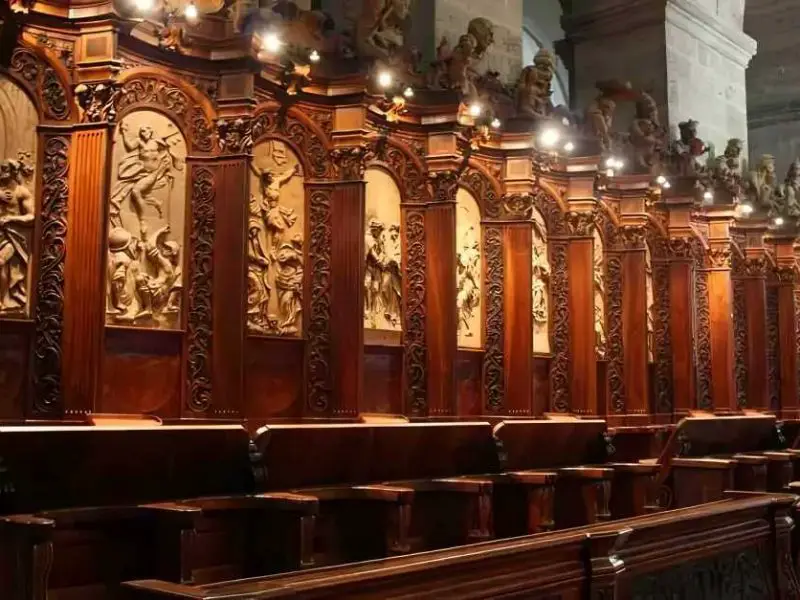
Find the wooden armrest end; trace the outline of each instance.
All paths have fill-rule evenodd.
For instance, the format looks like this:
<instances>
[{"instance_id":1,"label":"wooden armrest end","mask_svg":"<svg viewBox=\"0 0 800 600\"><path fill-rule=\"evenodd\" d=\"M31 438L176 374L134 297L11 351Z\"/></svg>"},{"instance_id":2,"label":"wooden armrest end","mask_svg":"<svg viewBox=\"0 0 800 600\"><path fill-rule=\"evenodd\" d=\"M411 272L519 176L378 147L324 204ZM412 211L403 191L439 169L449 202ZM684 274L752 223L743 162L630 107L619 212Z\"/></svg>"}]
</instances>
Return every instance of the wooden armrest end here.
<instances>
[{"instance_id":1,"label":"wooden armrest end","mask_svg":"<svg viewBox=\"0 0 800 600\"><path fill-rule=\"evenodd\" d=\"M769 459L765 456L761 455L745 454L735 454L732 458L738 463L742 464L755 465L762 465L767 463Z\"/></svg>"},{"instance_id":2,"label":"wooden armrest end","mask_svg":"<svg viewBox=\"0 0 800 600\"><path fill-rule=\"evenodd\" d=\"M694 468L717 469L721 470L733 468L736 464L736 461L732 459L706 458L676 458L672 460L671 464L673 468Z\"/></svg>"},{"instance_id":3,"label":"wooden armrest end","mask_svg":"<svg viewBox=\"0 0 800 600\"><path fill-rule=\"evenodd\" d=\"M513 482L528 485L554 485L559 475L554 471L513 471L505 474L507 478Z\"/></svg>"},{"instance_id":4,"label":"wooden armrest end","mask_svg":"<svg viewBox=\"0 0 800 600\"><path fill-rule=\"evenodd\" d=\"M26 532L50 535L56 524L52 519L39 517L27 514L9 515L0 518L0 527L5 527L10 529L25 530Z\"/></svg>"},{"instance_id":5,"label":"wooden armrest end","mask_svg":"<svg viewBox=\"0 0 800 600\"><path fill-rule=\"evenodd\" d=\"M654 463L650 464L634 463L607 463L607 466L612 468L616 472L621 472L633 474L650 475L658 473L660 469L660 465Z\"/></svg>"},{"instance_id":6,"label":"wooden armrest end","mask_svg":"<svg viewBox=\"0 0 800 600\"><path fill-rule=\"evenodd\" d=\"M557 473L559 477L593 480L604 480L613 478L614 470L611 468L605 467L583 466L581 467L570 467L559 469Z\"/></svg>"}]
</instances>

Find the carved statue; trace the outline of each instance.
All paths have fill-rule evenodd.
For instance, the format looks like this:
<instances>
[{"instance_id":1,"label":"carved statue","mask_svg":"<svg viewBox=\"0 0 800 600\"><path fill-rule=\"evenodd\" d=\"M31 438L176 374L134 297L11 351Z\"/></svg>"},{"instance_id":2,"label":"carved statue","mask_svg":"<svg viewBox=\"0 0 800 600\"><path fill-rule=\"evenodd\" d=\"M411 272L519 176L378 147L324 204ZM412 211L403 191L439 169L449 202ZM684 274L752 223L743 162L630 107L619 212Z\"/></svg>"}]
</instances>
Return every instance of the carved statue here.
<instances>
[{"instance_id":1,"label":"carved statue","mask_svg":"<svg viewBox=\"0 0 800 600\"><path fill-rule=\"evenodd\" d=\"M547 256L547 246L546 237L542 227L538 222L534 221L533 226L532 267L532 314L534 325L534 337L538 331L547 334L549 319L549 304L548 300L549 294L550 267Z\"/></svg>"},{"instance_id":2,"label":"carved statue","mask_svg":"<svg viewBox=\"0 0 800 600\"><path fill-rule=\"evenodd\" d=\"M388 238L384 223L375 218L369 222L365 238L366 263L364 287L365 293L365 324L372 329L380 328L378 318L383 317L388 325L394 328L399 327L401 312L401 245L399 225L393 224L389 227Z\"/></svg>"},{"instance_id":3,"label":"carved statue","mask_svg":"<svg viewBox=\"0 0 800 600\"><path fill-rule=\"evenodd\" d=\"M384 238L385 224L373 218L368 225L368 230L365 241L366 257L365 280L364 284L365 290L365 317L373 328L377 327L376 317L381 314L383 309L381 293L384 265L386 261L384 245Z\"/></svg>"},{"instance_id":4,"label":"carved statue","mask_svg":"<svg viewBox=\"0 0 800 600\"><path fill-rule=\"evenodd\" d=\"M147 227L144 220L145 205L153 206L161 218L163 209L161 200L153 193L164 188L172 189L176 171L183 171L183 162L173 154L170 139L179 135L178 130L163 137L157 137L152 127L145 125L140 127L137 136L130 135L127 122L123 121L119 126L124 147L128 153L117 166L117 183L111 194L109 216L112 227L122 227L120 213L122 202L129 201L139 221L141 239L147 239Z\"/></svg>"},{"instance_id":5,"label":"carved statue","mask_svg":"<svg viewBox=\"0 0 800 600\"><path fill-rule=\"evenodd\" d=\"M778 206L776 206L776 211L781 217L796 219L800 216L800 159L795 159L790 166L787 173L786 178L779 191L778 200Z\"/></svg>"},{"instance_id":6,"label":"carved statue","mask_svg":"<svg viewBox=\"0 0 800 600\"><path fill-rule=\"evenodd\" d=\"M595 342L596 353L599 359L605 358L607 336L606 332L605 311L605 279L602 248L595 237L594 266L593 272L594 292Z\"/></svg>"},{"instance_id":7,"label":"carved statue","mask_svg":"<svg viewBox=\"0 0 800 600\"><path fill-rule=\"evenodd\" d=\"M361 13L355 25L355 44L358 57L378 59L387 62L394 62L400 54L404 54L404 28L407 27L410 14L410 0L364 0Z\"/></svg>"},{"instance_id":8,"label":"carved statue","mask_svg":"<svg viewBox=\"0 0 800 600\"><path fill-rule=\"evenodd\" d=\"M749 172L745 188L748 200L756 213L764 215L774 213L777 180L775 170L775 158L771 155L763 155L755 169Z\"/></svg>"},{"instance_id":9,"label":"carved statue","mask_svg":"<svg viewBox=\"0 0 800 600\"><path fill-rule=\"evenodd\" d=\"M457 295L456 302L458 318L458 333L471 338L474 334L469 327L474 315L474 310L480 305L480 255L479 244L473 226L469 228L465 233L461 249L457 254Z\"/></svg>"},{"instance_id":10,"label":"carved statue","mask_svg":"<svg viewBox=\"0 0 800 600\"><path fill-rule=\"evenodd\" d=\"M400 237L400 227L397 223L389 226L389 234L386 246L386 264L383 275L382 288L385 310L384 317L395 326L400 326L402 299L402 241Z\"/></svg>"},{"instance_id":11,"label":"carved statue","mask_svg":"<svg viewBox=\"0 0 800 600\"><path fill-rule=\"evenodd\" d=\"M307 10L299 8L292 0L279 0L267 3L262 2L239 8L235 27L246 35L256 33L260 34L267 26L276 27L276 16L279 20L280 36L285 45L285 50L291 58L307 62L309 49L314 49L321 53L344 54L344 43L341 37L335 30L335 25L330 15L320 10Z\"/></svg>"},{"instance_id":12,"label":"carved statue","mask_svg":"<svg viewBox=\"0 0 800 600\"><path fill-rule=\"evenodd\" d=\"M584 127L589 134L595 137L599 141L601 153L606 154L611 153L613 140L612 131L613 117L616 106L615 96L620 86L618 82L597 82L596 86L599 91L598 97L587 107L584 117Z\"/></svg>"},{"instance_id":13,"label":"carved statue","mask_svg":"<svg viewBox=\"0 0 800 600\"><path fill-rule=\"evenodd\" d=\"M494 43L494 27L488 19L478 17L470 21L467 34L461 36L455 48L451 52L448 39L443 37L437 49L437 58L431 70L431 83L433 87L437 87L460 90L464 96L472 97L477 95L477 89L476 82L479 76L475 68L476 64L482 59L488 49Z\"/></svg>"},{"instance_id":14,"label":"carved statue","mask_svg":"<svg viewBox=\"0 0 800 600\"><path fill-rule=\"evenodd\" d=\"M672 174L680 176L693 176L697 175L703 170L698 160L699 157L709 152L709 148L697 135L698 122L691 119L687 121L679 123L680 137L672 144L670 154L672 170Z\"/></svg>"},{"instance_id":15,"label":"carved statue","mask_svg":"<svg viewBox=\"0 0 800 600\"><path fill-rule=\"evenodd\" d=\"M294 176L299 174L299 164L276 172L268 169L259 170L251 165L252 172L258 177L259 191L257 195L251 195L249 205L248 230L248 271L247 310L248 328L252 333L286 335L294 335L300 331L299 322L302 311L302 299L304 266L303 261L303 239L301 234L292 232L298 221L298 216L293 209L280 203L282 190ZM275 145L271 157L275 164L286 165L283 146ZM276 312L271 312L270 305L273 289L276 293Z\"/></svg>"},{"instance_id":16,"label":"carved statue","mask_svg":"<svg viewBox=\"0 0 800 600\"><path fill-rule=\"evenodd\" d=\"M647 92L642 92L636 102L636 115L630 127L629 138L633 153L633 161L634 169L638 172L653 174L657 174L661 167L661 157L664 150L664 142L665 132L660 123L657 104L653 98Z\"/></svg>"},{"instance_id":17,"label":"carved statue","mask_svg":"<svg viewBox=\"0 0 800 600\"><path fill-rule=\"evenodd\" d=\"M738 198L741 192L743 169L743 161L741 157L743 149L743 142L741 139L733 138L728 140L725 150L722 156L717 157L714 162L712 175L715 185L725 190L730 194L731 198Z\"/></svg>"},{"instance_id":18,"label":"carved statue","mask_svg":"<svg viewBox=\"0 0 800 600\"><path fill-rule=\"evenodd\" d=\"M518 80L516 102L518 115L529 117L544 117L550 114L552 107L551 97L552 93L551 83L555 72L555 57L552 52L546 49L540 49L534 59L534 64L524 68Z\"/></svg>"},{"instance_id":19,"label":"carved statue","mask_svg":"<svg viewBox=\"0 0 800 600\"><path fill-rule=\"evenodd\" d=\"M29 186L34 172L29 153L20 153L17 159L8 159L0 162L0 314L24 314L28 304L28 292L27 288L30 251L28 237L22 230L32 227L34 219L34 198Z\"/></svg>"}]
</instances>

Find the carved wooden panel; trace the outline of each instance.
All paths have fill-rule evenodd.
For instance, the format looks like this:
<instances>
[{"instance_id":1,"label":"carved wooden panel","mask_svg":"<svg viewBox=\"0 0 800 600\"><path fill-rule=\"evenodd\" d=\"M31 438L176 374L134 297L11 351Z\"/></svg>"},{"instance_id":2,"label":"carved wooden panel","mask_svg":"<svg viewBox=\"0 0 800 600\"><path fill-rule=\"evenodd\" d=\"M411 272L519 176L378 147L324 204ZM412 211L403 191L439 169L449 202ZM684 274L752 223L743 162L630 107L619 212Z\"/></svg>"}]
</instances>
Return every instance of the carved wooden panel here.
<instances>
[{"instance_id":1,"label":"carved wooden panel","mask_svg":"<svg viewBox=\"0 0 800 600\"><path fill-rule=\"evenodd\" d=\"M800 287L796 282L793 291L794 317L795 331L794 340L800 340ZM796 366L797 371L796 376L797 385L796 394L796 403L800 401L800 343L795 343L795 350L797 359Z\"/></svg>"},{"instance_id":2,"label":"carved wooden panel","mask_svg":"<svg viewBox=\"0 0 800 600\"><path fill-rule=\"evenodd\" d=\"M768 399L768 409L777 412L780 408L780 344L779 340L778 287L771 285L767 287L766 299L767 353L767 377Z\"/></svg>"},{"instance_id":3,"label":"carved wooden panel","mask_svg":"<svg viewBox=\"0 0 800 600\"><path fill-rule=\"evenodd\" d=\"M426 307L425 303L426 285L426 254L425 231L425 210L408 209L403 211L404 243L404 270L405 274L403 298L404 334L403 381L405 393L405 410L413 414L424 413L426 406L427 382Z\"/></svg>"},{"instance_id":4,"label":"carved wooden panel","mask_svg":"<svg viewBox=\"0 0 800 600\"><path fill-rule=\"evenodd\" d=\"M552 345L553 359L551 363L551 377L550 396L553 410L557 412L568 412L570 393L569 376L570 360L569 355L570 345L567 255L568 243L564 240L555 241L551 239L549 251L552 274L551 279L551 307L550 311L552 327Z\"/></svg>"},{"instance_id":5,"label":"carved wooden panel","mask_svg":"<svg viewBox=\"0 0 800 600\"><path fill-rule=\"evenodd\" d=\"M735 344L734 348L735 358L735 377L737 392L737 404L741 409L747 406L748 381L747 374L747 321L745 295L745 284L743 280L737 277L733 281L733 301L734 305L733 320ZM735 259L734 269L737 265Z\"/></svg>"},{"instance_id":6,"label":"carved wooden panel","mask_svg":"<svg viewBox=\"0 0 800 600\"><path fill-rule=\"evenodd\" d=\"M257 336L248 336L245 341L244 358L245 386L245 403L243 410L249 420L262 420L286 418L298 419L303 416L304 387L305 383L303 373L304 345L303 341L290 338L281 338Z\"/></svg>"},{"instance_id":7,"label":"carved wooden panel","mask_svg":"<svg viewBox=\"0 0 800 600\"><path fill-rule=\"evenodd\" d=\"M605 302L606 301L608 330L605 357L608 363L607 373L608 393L608 408L615 413L622 413L626 412L623 337L623 275L622 256L616 252L608 252L606 259L606 270L607 276Z\"/></svg>"},{"instance_id":8,"label":"carved wooden panel","mask_svg":"<svg viewBox=\"0 0 800 600\"><path fill-rule=\"evenodd\" d=\"M23 47L18 47L13 52L10 63L9 70L29 91L30 96L40 98L42 104L41 109L45 120L64 121L70 118L71 112L69 95L65 86L55 69L42 59L36 51Z\"/></svg>"},{"instance_id":9,"label":"carved wooden panel","mask_svg":"<svg viewBox=\"0 0 800 600\"><path fill-rule=\"evenodd\" d=\"M670 272L669 263L661 257L654 257L652 278L654 303L653 314L654 337L653 342L655 369L653 385L655 390L654 398L655 404L655 412L661 414L671 414L673 409L672 341L670 325L670 297L669 284Z\"/></svg>"},{"instance_id":10,"label":"carved wooden panel","mask_svg":"<svg viewBox=\"0 0 800 600\"><path fill-rule=\"evenodd\" d=\"M483 367L483 381L485 392L485 410L489 413L498 413L504 410L504 396L505 392L504 371L504 282L503 231L501 227L486 224L483 229L483 247L485 266L485 287L486 318L485 349ZM459 268L464 268L463 256L459 256ZM463 303L459 308L463 310Z\"/></svg>"},{"instance_id":11,"label":"carved wooden panel","mask_svg":"<svg viewBox=\"0 0 800 600\"><path fill-rule=\"evenodd\" d=\"M534 208L532 212L532 248L531 255L532 289L533 350L534 354L546 354L550 352L550 309L551 279L552 273L548 255L548 232L544 217L538 209Z\"/></svg>"},{"instance_id":12,"label":"carved wooden panel","mask_svg":"<svg viewBox=\"0 0 800 600\"><path fill-rule=\"evenodd\" d=\"M481 263L484 251L481 233L481 218L478 201L470 192L460 187L456 196L457 205L456 220L456 274L457 294L456 301L458 324L458 343L460 347L471 348L481 348L483 340L483 325L481 317L482 311L483 283Z\"/></svg>"},{"instance_id":13,"label":"carved wooden panel","mask_svg":"<svg viewBox=\"0 0 800 600\"><path fill-rule=\"evenodd\" d=\"M694 290L694 299L696 314L696 339L695 352L697 388L697 407L708 411L712 408L711 385L711 345L710 314L708 288L708 272L704 269L703 258L699 257L697 261L697 267L695 271Z\"/></svg>"}]
</instances>

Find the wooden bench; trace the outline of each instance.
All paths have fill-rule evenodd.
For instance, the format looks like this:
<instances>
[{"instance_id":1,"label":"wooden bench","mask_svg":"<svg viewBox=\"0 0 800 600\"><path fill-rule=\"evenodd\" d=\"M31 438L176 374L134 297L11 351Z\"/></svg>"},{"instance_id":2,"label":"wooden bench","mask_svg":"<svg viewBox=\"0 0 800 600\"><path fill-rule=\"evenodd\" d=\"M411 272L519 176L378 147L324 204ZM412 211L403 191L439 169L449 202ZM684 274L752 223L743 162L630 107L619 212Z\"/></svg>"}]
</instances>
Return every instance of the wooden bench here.
<instances>
[{"instance_id":1,"label":"wooden bench","mask_svg":"<svg viewBox=\"0 0 800 600\"><path fill-rule=\"evenodd\" d=\"M780 600L796 597L800 584L789 552L790 510L797 497L786 495L736 495L712 504L585 527L359 564L312 570L302 573L201 586L177 585L161 581L139 581L126 584L127 600L199 600L332 599L375 600L438 600L442 598L533 598L544 599L615 598L621 600L644 598L703 598L724 600Z\"/></svg>"},{"instance_id":2,"label":"wooden bench","mask_svg":"<svg viewBox=\"0 0 800 600\"><path fill-rule=\"evenodd\" d=\"M287 567L292 568L346 562L472 542L491 538L491 482L485 479L460 477L465 475L496 471L497 457L489 423L386 423L269 425L258 431L255 442L265 474L265 491L291 493L300 498L312 498L319 503L320 511L314 522L285 533L286 539L274 538L273 557L286 556L287 543L292 550ZM303 543L296 540L299 531Z\"/></svg>"},{"instance_id":3,"label":"wooden bench","mask_svg":"<svg viewBox=\"0 0 800 600\"><path fill-rule=\"evenodd\" d=\"M155 426L151 427L91 426L21 426L0 428L0 515L0 589L0 598L46 598L59 600L107 598L121 581L146 573L177 582L202 582L269 573L258 545L264 528L258 518L283 502L280 497L254 496L249 437L240 426Z\"/></svg>"},{"instance_id":4,"label":"wooden bench","mask_svg":"<svg viewBox=\"0 0 800 600\"><path fill-rule=\"evenodd\" d=\"M733 416L708 416L700 415L684 418L677 425L658 460L659 472L656 482L659 507L676 508L695 505L721 498L725 490L764 491L785 491L791 479L792 464L790 453L779 451L780 443L776 428L777 422L775 416L762 414L749 414Z\"/></svg>"}]
</instances>

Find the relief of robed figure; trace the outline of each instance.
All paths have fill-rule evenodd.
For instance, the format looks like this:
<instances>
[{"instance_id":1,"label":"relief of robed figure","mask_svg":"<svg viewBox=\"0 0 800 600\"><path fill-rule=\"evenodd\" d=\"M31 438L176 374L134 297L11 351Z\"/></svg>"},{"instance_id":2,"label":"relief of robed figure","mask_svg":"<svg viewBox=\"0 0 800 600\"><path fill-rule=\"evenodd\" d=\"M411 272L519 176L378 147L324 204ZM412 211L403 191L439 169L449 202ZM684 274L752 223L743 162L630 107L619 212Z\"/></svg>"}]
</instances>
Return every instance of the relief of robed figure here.
<instances>
[{"instance_id":1,"label":"relief of robed figure","mask_svg":"<svg viewBox=\"0 0 800 600\"><path fill-rule=\"evenodd\" d=\"M8 159L0 162L0 314L24 314L28 305L28 274L30 261L29 240L26 229L33 227L34 215L34 199L30 186L34 170L28 153L21 153L17 159Z\"/></svg>"}]
</instances>

